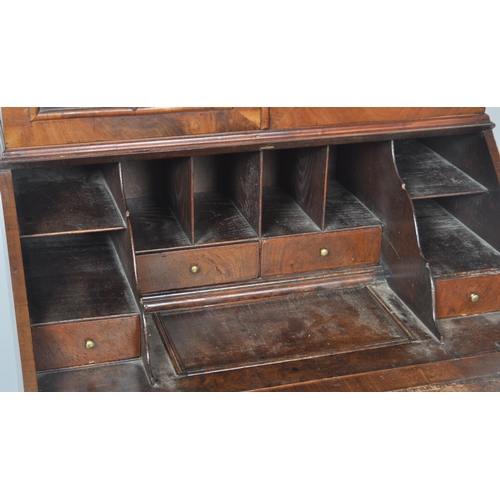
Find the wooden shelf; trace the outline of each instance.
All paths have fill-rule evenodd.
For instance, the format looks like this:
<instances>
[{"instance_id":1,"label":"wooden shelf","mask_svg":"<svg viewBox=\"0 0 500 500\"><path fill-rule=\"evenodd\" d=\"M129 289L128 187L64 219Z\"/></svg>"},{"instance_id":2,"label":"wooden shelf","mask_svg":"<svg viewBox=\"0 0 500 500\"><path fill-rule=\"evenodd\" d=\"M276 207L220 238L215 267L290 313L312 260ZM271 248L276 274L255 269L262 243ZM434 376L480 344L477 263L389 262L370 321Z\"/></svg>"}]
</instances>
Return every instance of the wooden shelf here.
<instances>
[{"instance_id":1,"label":"wooden shelf","mask_svg":"<svg viewBox=\"0 0 500 500\"><path fill-rule=\"evenodd\" d=\"M474 272L500 271L500 253L479 237L443 208L434 200L419 200L414 202L417 218L421 247L425 257L429 263L433 274L436 278Z\"/></svg>"},{"instance_id":2,"label":"wooden shelf","mask_svg":"<svg viewBox=\"0 0 500 500\"><path fill-rule=\"evenodd\" d=\"M417 140L394 141L395 160L401 177L406 184L406 188L412 199L419 199L481 193L487 192L486 188L429 148Z\"/></svg>"},{"instance_id":3,"label":"wooden shelf","mask_svg":"<svg viewBox=\"0 0 500 500\"><path fill-rule=\"evenodd\" d=\"M155 200L150 198L141 198L139 199L132 199L127 202L130 213L130 218L133 230L135 246L135 250L138 254L147 252L171 249L188 246L192 243L189 240L171 209Z\"/></svg>"},{"instance_id":4,"label":"wooden shelf","mask_svg":"<svg viewBox=\"0 0 500 500\"><path fill-rule=\"evenodd\" d=\"M63 169L47 169L23 170L15 171L13 177L18 209L19 228L21 237L28 237L71 233L94 232L125 229L125 223L102 173L97 167L72 167Z\"/></svg>"},{"instance_id":5,"label":"wooden shelf","mask_svg":"<svg viewBox=\"0 0 500 500\"><path fill-rule=\"evenodd\" d=\"M195 245L205 245L229 242L242 241L256 239L257 235L245 218L233 203L230 198L217 192L202 192L194 194L195 212L195 220L194 224L195 232Z\"/></svg>"},{"instance_id":6,"label":"wooden shelf","mask_svg":"<svg viewBox=\"0 0 500 500\"><path fill-rule=\"evenodd\" d=\"M78 321L95 318L114 317L139 313L133 295L109 234L83 234L81 235L59 236L44 238L31 238L23 241L23 252L29 307L32 325Z\"/></svg>"},{"instance_id":7,"label":"wooden shelf","mask_svg":"<svg viewBox=\"0 0 500 500\"><path fill-rule=\"evenodd\" d=\"M277 186L265 186L263 190L262 237L267 238L289 235L298 234L319 232L321 230L317 226L298 205L291 196L286 193L283 189Z\"/></svg>"},{"instance_id":8,"label":"wooden shelf","mask_svg":"<svg viewBox=\"0 0 500 500\"><path fill-rule=\"evenodd\" d=\"M353 195L339 183L332 179L329 184L326 202L325 231L333 231L366 227L381 227L381 221L371 212Z\"/></svg>"}]
</instances>

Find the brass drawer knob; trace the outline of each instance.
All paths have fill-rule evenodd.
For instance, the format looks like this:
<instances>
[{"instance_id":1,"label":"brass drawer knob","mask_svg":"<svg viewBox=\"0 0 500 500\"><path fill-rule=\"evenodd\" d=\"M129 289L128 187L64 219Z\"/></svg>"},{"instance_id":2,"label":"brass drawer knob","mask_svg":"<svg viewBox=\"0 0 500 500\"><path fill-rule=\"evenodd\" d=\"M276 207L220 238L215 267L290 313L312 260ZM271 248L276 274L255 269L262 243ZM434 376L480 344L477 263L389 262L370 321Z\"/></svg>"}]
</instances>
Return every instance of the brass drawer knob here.
<instances>
[{"instance_id":1,"label":"brass drawer knob","mask_svg":"<svg viewBox=\"0 0 500 500\"><path fill-rule=\"evenodd\" d=\"M191 270L190 268L191 273L195 274L199 272L199 267L195 265L191 267Z\"/></svg>"},{"instance_id":2,"label":"brass drawer knob","mask_svg":"<svg viewBox=\"0 0 500 500\"><path fill-rule=\"evenodd\" d=\"M325 257L329 255L329 253L328 249L324 248L320 250L320 255L323 257Z\"/></svg>"},{"instance_id":3,"label":"brass drawer knob","mask_svg":"<svg viewBox=\"0 0 500 500\"><path fill-rule=\"evenodd\" d=\"M478 302L480 297L476 293L472 293L471 296L471 300L473 303Z\"/></svg>"},{"instance_id":4,"label":"brass drawer knob","mask_svg":"<svg viewBox=\"0 0 500 500\"><path fill-rule=\"evenodd\" d=\"M87 340L85 345L87 349L93 349L95 346L95 342L92 340Z\"/></svg>"}]
</instances>

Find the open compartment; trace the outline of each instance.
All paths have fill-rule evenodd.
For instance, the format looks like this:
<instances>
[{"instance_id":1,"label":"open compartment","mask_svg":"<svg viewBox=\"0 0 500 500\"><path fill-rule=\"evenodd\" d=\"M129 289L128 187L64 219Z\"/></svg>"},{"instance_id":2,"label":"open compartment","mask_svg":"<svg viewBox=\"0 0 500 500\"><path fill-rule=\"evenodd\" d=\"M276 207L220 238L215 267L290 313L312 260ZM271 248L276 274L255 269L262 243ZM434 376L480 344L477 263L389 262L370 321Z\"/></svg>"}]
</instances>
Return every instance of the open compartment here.
<instances>
[{"instance_id":1,"label":"open compartment","mask_svg":"<svg viewBox=\"0 0 500 500\"><path fill-rule=\"evenodd\" d=\"M117 205L120 179L118 163L109 165L56 168L42 168L13 171L13 179L17 208L20 234L21 238L75 233L123 230L126 226L121 208Z\"/></svg>"},{"instance_id":2,"label":"open compartment","mask_svg":"<svg viewBox=\"0 0 500 500\"><path fill-rule=\"evenodd\" d=\"M124 188L133 231L135 251L138 254L188 246L194 241L193 174L192 158L180 158L138 162L126 162L122 163Z\"/></svg>"},{"instance_id":3,"label":"open compartment","mask_svg":"<svg viewBox=\"0 0 500 500\"><path fill-rule=\"evenodd\" d=\"M260 229L260 215L261 197L260 193L261 177L261 160L260 153L243 153L239 154L204 156L194 157L194 245L208 245L257 239Z\"/></svg>"},{"instance_id":4,"label":"open compartment","mask_svg":"<svg viewBox=\"0 0 500 500\"><path fill-rule=\"evenodd\" d=\"M326 183L328 168L328 147L315 147L284 150L265 150L263 157L263 198L262 221L262 237L265 238L317 232L321 231L324 227Z\"/></svg>"},{"instance_id":5,"label":"open compartment","mask_svg":"<svg viewBox=\"0 0 500 500\"><path fill-rule=\"evenodd\" d=\"M418 200L414 202L421 248L425 258L429 264L435 282L436 294L436 316L442 318L496 311L500 310L500 252L494 248L449 212L436 200Z\"/></svg>"},{"instance_id":6,"label":"open compartment","mask_svg":"<svg viewBox=\"0 0 500 500\"><path fill-rule=\"evenodd\" d=\"M352 194L336 179L336 162L337 148L333 146L270 152L266 152L267 158L264 164L264 188L262 260L262 276L268 276L320 271L367 265L379 264L382 232L380 221Z\"/></svg>"},{"instance_id":7,"label":"open compartment","mask_svg":"<svg viewBox=\"0 0 500 500\"><path fill-rule=\"evenodd\" d=\"M410 139L398 141L394 141L394 154L399 174L405 183L405 187L412 199L419 199L482 193L487 192L487 188L475 179L475 175L482 171L482 166L475 163L477 160L469 149L464 150L463 156L459 162L455 154L449 154L450 161L440 154L436 150L444 152L444 147L446 143L448 151L452 145L461 149L460 145L461 137L425 141L416 139ZM456 163L461 164L461 169Z\"/></svg>"},{"instance_id":8,"label":"open compartment","mask_svg":"<svg viewBox=\"0 0 500 500\"><path fill-rule=\"evenodd\" d=\"M83 234L24 239L22 247L25 271L28 301L34 342L35 357L38 370L53 369L136 357L140 356L140 317L136 299L110 234L106 233Z\"/></svg>"}]
</instances>

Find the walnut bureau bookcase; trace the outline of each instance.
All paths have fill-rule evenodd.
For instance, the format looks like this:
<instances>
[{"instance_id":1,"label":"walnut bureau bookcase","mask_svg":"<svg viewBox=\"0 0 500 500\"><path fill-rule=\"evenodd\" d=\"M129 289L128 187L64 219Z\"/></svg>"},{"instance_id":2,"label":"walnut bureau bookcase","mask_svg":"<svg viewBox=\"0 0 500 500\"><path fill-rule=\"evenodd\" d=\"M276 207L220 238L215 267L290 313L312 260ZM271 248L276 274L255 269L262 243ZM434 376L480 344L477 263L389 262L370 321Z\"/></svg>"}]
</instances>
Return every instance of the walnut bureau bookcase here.
<instances>
[{"instance_id":1,"label":"walnut bureau bookcase","mask_svg":"<svg viewBox=\"0 0 500 500\"><path fill-rule=\"evenodd\" d=\"M56 391L343 391L397 390L500 373L500 159L486 108L2 108L2 153L0 177L25 390Z\"/></svg>"}]
</instances>

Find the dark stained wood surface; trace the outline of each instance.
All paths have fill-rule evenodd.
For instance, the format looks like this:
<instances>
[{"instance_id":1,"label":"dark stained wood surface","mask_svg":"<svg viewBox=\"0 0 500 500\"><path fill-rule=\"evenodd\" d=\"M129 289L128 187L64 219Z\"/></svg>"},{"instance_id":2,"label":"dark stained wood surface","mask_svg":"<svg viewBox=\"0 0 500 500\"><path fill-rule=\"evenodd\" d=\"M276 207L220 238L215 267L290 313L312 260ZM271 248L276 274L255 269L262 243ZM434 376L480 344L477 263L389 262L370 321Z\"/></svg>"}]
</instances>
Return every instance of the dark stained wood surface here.
<instances>
[{"instance_id":1,"label":"dark stained wood surface","mask_svg":"<svg viewBox=\"0 0 500 500\"><path fill-rule=\"evenodd\" d=\"M500 270L500 253L476 235L437 203L432 200L417 200L415 204L421 247L425 257L431 267L433 276L437 278L478 271Z\"/></svg>"},{"instance_id":2,"label":"dark stained wood surface","mask_svg":"<svg viewBox=\"0 0 500 500\"><path fill-rule=\"evenodd\" d=\"M125 223L119 209L101 172L95 168L74 167L69 169L49 169L23 170L15 171L13 175L21 236L34 236L96 231L100 231L125 228Z\"/></svg>"},{"instance_id":3,"label":"dark stained wood surface","mask_svg":"<svg viewBox=\"0 0 500 500\"><path fill-rule=\"evenodd\" d=\"M319 232L321 230L317 226L298 205L291 196L278 186L265 186L263 190L262 237L267 238L296 234Z\"/></svg>"},{"instance_id":4,"label":"dark stained wood surface","mask_svg":"<svg viewBox=\"0 0 500 500\"><path fill-rule=\"evenodd\" d=\"M198 372L205 373L243 366L253 366L287 360L326 356L336 352L365 349L388 344L409 342L408 338L386 314L368 292L361 288L263 302L197 311L176 312L159 314L156 318L178 372L190 374Z\"/></svg>"},{"instance_id":5,"label":"dark stained wood surface","mask_svg":"<svg viewBox=\"0 0 500 500\"><path fill-rule=\"evenodd\" d=\"M45 238L31 238L23 240L23 251L29 307L32 324L36 325L131 314L138 312L132 291L109 235L97 233Z\"/></svg>"},{"instance_id":6,"label":"dark stained wood surface","mask_svg":"<svg viewBox=\"0 0 500 500\"><path fill-rule=\"evenodd\" d=\"M486 192L487 189L457 167L417 140L394 141L394 147L396 163L399 173L406 185L406 189L413 199L430 198L440 196L452 196L460 194L466 194Z\"/></svg>"},{"instance_id":7,"label":"dark stained wood surface","mask_svg":"<svg viewBox=\"0 0 500 500\"><path fill-rule=\"evenodd\" d=\"M262 276L268 276L307 272L329 269L334 269L372 264L377 264L380 260L380 251L382 232L381 228L368 228L349 231L340 231L308 235L299 235L262 240L262 253L261 258ZM321 256L321 250L327 250L329 255Z\"/></svg>"},{"instance_id":8,"label":"dark stained wood surface","mask_svg":"<svg viewBox=\"0 0 500 500\"><path fill-rule=\"evenodd\" d=\"M344 188L340 183L331 178L328 185L328 190L326 202L325 231L331 231L345 229L351 229L365 227L381 227L381 221L371 212L351 193Z\"/></svg>"},{"instance_id":9,"label":"dark stained wood surface","mask_svg":"<svg viewBox=\"0 0 500 500\"><path fill-rule=\"evenodd\" d=\"M132 225L136 253L142 253L170 249L187 246L191 244L188 238L171 209L164 204L150 198L129 199L127 203L130 213L130 217Z\"/></svg>"},{"instance_id":10,"label":"dark stained wood surface","mask_svg":"<svg viewBox=\"0 0 500 500\"><path fill-rule=\"evenodd\" d=\"M3 209L5 227L10 266L10 275L12 282L12 289L14 300L14 304L21 362L21 367L23 379L24 391L29 392L37 391L38 389L29 314L25 282L25 276L18 225L18 220L11 171L0 171L0 190Z\"/></svg>"},{"instance_id":11,"label":"dark stained wood surface","mask_svg":"<svg viewBox=\"0 0 500 500\"><path fill-rule=\"evenodd\" d=\"M420 249L413 203L404 187L395 164L391 141L364 144L339 146L337 151L336 178L383 222L383 233L381 258L389 285L439 340L441 336L435 320L434 301L434 285L431 273Z\"/></svg>"},{"instance_id":12,"label":"dark stained wood surface","mask_svg":"<svg viewBox=\"0 0 500 500\"><path fill-rule=\"evenodd\" d=\"M327 186L329 151L329 147L319 147L317 148L303 148L278 151L279 170L278 174L280 184L293 198L302 209L320 229L324 229L325 209L325 202Z\"/></svg>"},{"instance_id":13,"label":"dark stained wood surface","mask_svg":"<svg viewBox=\"0 0 500 500\"><path fill-rule=\"evenodd\" d=\"M492 155L495 153L492 151L493 147L486 138L487 134L492 133L486 131L473 134L467 134L456 136L447 136L424 138L419 141L430 148L476 181L490 190L498 190L499 186L499 181L496 175Z\"/></svg>"},{"instance_id":14,"label":"dark stained wood surface","mask_svg":"<svg viewBox=\"0 0 500 500\"><path fill-rule=\"evenodd\" d=\"M222 187L257 235L261 234L262 192L262 164L263 166L262 152L257 153L243 153L232 155L225 155L225 167L222 171L223 177L219 180Z\"/></svg>"},{"instance_id":15,"label":"dark stained wood surface","mask_svg":"<svg viewBox=\"0 0 500 500\"><path fill-rule=\"evenodd\" d=\"M339 353L335 355L273 363L269 365L181 377L177 376L151 316L147 318L155 383L150 387L142 364L136 360L95 367L64 370L39 374L40 391L239 391L250 390L309 391L389 391L500 373L500 350L497 344L500 340L500 314L488 314L439 321L444 334L442 345L430 339L424 327L418 328L418 323L407 323L422 341L357 351Z\"/></svg>"},{"instance_id":16,"label":"dark stained wood surface","mask_svg":"<svg viewBox=\"0 0 500 500\"><path fill-rule=\"evenodd\" d=\"M234 241L238 241L256 239L257 235L248 222L237 208L230 198L223 194L216 192L204 193L195 193L195 245L206 245Z\"/></svg>"},{"instance_id":17,"label":"dark stained wood surface","mask_svg":"<svg viewBox=\"0 0 500 500\"><path fill-rule=\"evenodd\" d=\"M142 293L150 293L183 288L196 287L249 280L259 276L259 246L257 241L248 243L184 250L169 251L156 254L146 254L137 256L139 287ZM198 272L194 273L190 270L194 266L198 266Z\"/></svg>"},{"instance_id":18,"label":"dark stained wood surface","mask_svg":"<svg viewBox=\"0 0 500 500\"><path fill-rule=\"evenodd\" d=\"M164 194L161 196L166 198L166 202L179 222L184 232L187 236L190 242L194 244L194 198L193 158L183 158L174 161L164 167L164 178L162 179L164 183Z\"/></svg>"},{"instance_id":19,"label":"dark stained wood surface","mask_svg":"<svg viewBox=\"0 0 500 500\"><path fill-rule=\"evenodd\" d=\"M37 370L49 370L68 367L114 361L139 357L141 353L140 346L140 320L139 315L126 317L110 318L98 320L37 326L33 327L33 340ZM95 344L94 348L88 349L85 343L91 339Z\"/></svg>"}]
</instances>

